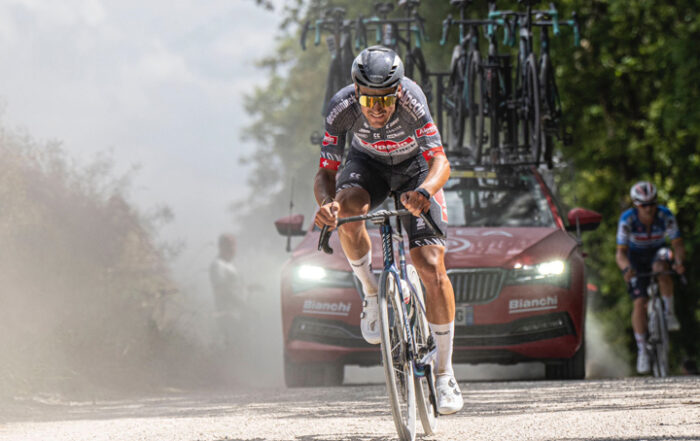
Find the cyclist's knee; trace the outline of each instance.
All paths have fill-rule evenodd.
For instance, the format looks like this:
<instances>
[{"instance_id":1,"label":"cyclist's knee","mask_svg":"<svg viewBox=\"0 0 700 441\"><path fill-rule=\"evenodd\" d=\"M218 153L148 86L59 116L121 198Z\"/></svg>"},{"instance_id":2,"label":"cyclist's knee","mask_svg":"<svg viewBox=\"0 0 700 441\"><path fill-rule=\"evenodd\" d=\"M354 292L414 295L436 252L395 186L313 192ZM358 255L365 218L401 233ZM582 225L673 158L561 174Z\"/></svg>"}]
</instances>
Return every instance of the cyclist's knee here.
<instances>
[{"instance_id":1,"label":"cyclist's knee","mask_svg":"<svg viewBox=\"0 0 700 441\"><path fill-rule=\"evenodd\" d=\"M667 271L669 270L669 266L667 262L659 260L653 262L652 269L655 272L660 272ZM664 278L669 276L667 275L663 275L664 274L657 276L660 278Z\"/></svg>"},{"instance_id":2,"label":"cyclist's knee","mask_svg":"<svg viewBox=\"0 0 700 441\"><path fill-rule=\"evenodd\" d=\"M336 199L340 205L340 217L354 216L368 213L370 206L370 197L368 192L362 188L358 187L352 187L341 190L336 197ZM345 225L352 225L354 224L361 225L361 223L351 223Z\"/></svg>"},{"instance_id":3,"label":"cyclist's knee","mask_svg":"<svg viewBox=\"0 0 700 441\"><path fill-rule=\"evenodd\" d=\"M439 286L449 281L444 264L443 255L444 257L444 248L437 246L427 246L411 249L411 255L412 261L416 268L423 282L427 286L434 286Z\"/></svg>"}]
</instances>

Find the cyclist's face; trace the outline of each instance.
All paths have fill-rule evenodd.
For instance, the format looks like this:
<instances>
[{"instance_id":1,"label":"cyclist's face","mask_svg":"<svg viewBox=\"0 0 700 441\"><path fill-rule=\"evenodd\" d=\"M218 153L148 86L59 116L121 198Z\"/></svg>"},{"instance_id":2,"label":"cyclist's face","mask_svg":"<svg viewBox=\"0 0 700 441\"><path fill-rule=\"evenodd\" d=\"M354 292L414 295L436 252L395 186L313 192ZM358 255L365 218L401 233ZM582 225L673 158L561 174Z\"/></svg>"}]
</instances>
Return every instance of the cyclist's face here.
<instances>
[{"instance_id":1,"label":"cyclist's face","mask_svg":"<svg viewBox=\"0 0 700 441\"><path fill-rule=\"evenodd\" d=\"M657 204L636 204L640 219L643 223L647 224L651 222L656 214L657 208Z\"/></svg>"},{"instance_id":2,"label":"cyclist's face","mask_svg":"<svg viewBox=\"0 0 700 441\"><path fill-rule=\"evenodd\" d=\"M360 106L363 114L372 128L381 128L385 126L389 119L396 109L396 102L389 106L384 106L380 101L382 100L378 100L370 107ZM382 96L395 94L400 98L401 90L400 85L398 88L378 89L372 89L361 86L356 86L356 93L359 99L359 95L372 96Z\"/></svg>"}]
</instances>

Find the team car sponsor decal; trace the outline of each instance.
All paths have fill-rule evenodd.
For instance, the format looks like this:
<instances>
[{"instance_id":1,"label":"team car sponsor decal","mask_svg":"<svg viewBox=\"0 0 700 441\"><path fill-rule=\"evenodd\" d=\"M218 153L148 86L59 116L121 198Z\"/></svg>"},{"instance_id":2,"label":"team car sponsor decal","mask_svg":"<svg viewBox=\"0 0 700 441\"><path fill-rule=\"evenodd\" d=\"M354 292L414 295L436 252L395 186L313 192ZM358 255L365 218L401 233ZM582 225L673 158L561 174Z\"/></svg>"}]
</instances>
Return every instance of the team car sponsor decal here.
<instances>
[{"instance_id":1,"label":"team car sponsor decal","mask_svg":"<svg viewBox=\"0 0 700 441\"><path fill-rule=\"evenodd\" d=\"M448 253L453 253L463 251L471 247L471 243L469 240L461 238L450 237L447 240L446 248Z\"/></svg>"},{"instance_id":2,"label":"team car sponsor decal","mask_svg":"<svg viewBox=\"0 0 700 441\"><path fill-rule=\"evenodd\" d=\"M333 145L337 145L338 141L338 137L336 136L331 135L327 132L325 132L322 144L324 146Z\"/></svg>"},{"instance_id":3,"label":"team car sponsor decal","mask_svg":"<svg viewBox=\"0 0 700 441\"><path fill-rule=\"evenodd\" d=\"M423 152L422 154L425 160L428 161L434 157L440 155L444 155L444 151L442 146L437 146Z\"/></svg>"},{"instance_id":4,"label":"team car sponsor decal","mask_svg":"<svg viewBox=\"0 0 700 441\"><path fill-rule=\"evenodd\" d=\"M321 168L323 168L337 171L339 167L340 163L340 161L335 161L321 157L320 159L319 166Z\"/></svg>"},{"instance_id":5,"label":"team car sponsor decal","mask_svg":"<svg viewBox=\"0 0 700 441\"><path fill-rule=\"evenodd\" d=\"M351 303L339 302L321 302L313 300L306 300L303 305L303 313L314 314L334 315L339 316L348 316L351 309Z\"/></svg>"},{"instance_id":6,"label":"team car sponsor decal","mask_svg":"<svg viewBox=\"0 0 700 441\"><path fill-rule=\"evenodd\" d=\"M372 143L364 140L358 137L361 143L364 147L368 148L380 153L391 153L401 149L405 149L415 145L415 141L412 137L408 137L403 140L398 142L389 140L383 140Z\"/></svg>"},{"instance_id":7,"label":"team car sponsor decal","mask_svg":"<svg viewBox=\"0 0 700 441\"><path fill-rule=\"evenodd\" d=\"M525 312L547 310L552 309L556 309L558 305L558 298L555 296L548 296L534 299L511 299L509 302L509 314L512 314Z\"/></svg>"},{"instance_id":8,"label":"team car sponsor decal","mask_svg":"<svg viewBox=\"0 0 700 441\"><path fill-rule=\"evenodd\" d=\"M432 122L428 122L426 125L421 128L415 130L416 136L419 138L425 136L433 136L438 133L437 128Z\"/></svg>"}]
</instances>

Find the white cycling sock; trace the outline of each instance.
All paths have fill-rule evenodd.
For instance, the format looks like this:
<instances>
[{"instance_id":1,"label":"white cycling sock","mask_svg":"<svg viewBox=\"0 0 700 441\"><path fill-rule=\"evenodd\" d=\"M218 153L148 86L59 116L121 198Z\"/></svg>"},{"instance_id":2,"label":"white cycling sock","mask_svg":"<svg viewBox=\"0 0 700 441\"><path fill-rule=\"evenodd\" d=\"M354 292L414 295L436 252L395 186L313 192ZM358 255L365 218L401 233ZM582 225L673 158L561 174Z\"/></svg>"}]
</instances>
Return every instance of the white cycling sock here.
<instances>
[{"instance_id":1,"label":"white cycling sock","mask_svg":"<svg viewBox=\"0 0 700 441\"><path fill-rule=\"evenodd\" d=\"M454 321L447 324L437 324L429 323L430 328L436 343L437 353L437 363L436 375L441 375L445 374L454 375L452 364L453 343L454 331Z\"/></svg>"},{"instance_id":2,"label":"white cycling sock","mask_svg":"<svg viewBox=\"0 0 700 441\"><path fill-rule=\"evenodd\" d=\"M363 258L356 260L352 260L348 258L348 260L354 273L358 278L362 285L364 294L367 296L376 296L378 291L378 281L371 269L371 247L369 251Z\"/></svg>"},{"instance_id":3,"label":"white cycling sock","mask_svg":"<svg viewBox=\"0 0 700 441\"><path fill-rule=\"evenodd\" d=\"M639 352L645 351L646 349L646 338L645 334L642 334L634 333L635 338Z\"/></svg>"},{"instance_id":4,"label":"white cycling sock","mask_svg":"<svg viewBox=\"0 0 700 441\"><path fill-rule=\"evenodd\" d=\"M662 296L666 313L669 315L675 315L674 310L673 297L670 297Z\"/></svg>"}]
</instances>

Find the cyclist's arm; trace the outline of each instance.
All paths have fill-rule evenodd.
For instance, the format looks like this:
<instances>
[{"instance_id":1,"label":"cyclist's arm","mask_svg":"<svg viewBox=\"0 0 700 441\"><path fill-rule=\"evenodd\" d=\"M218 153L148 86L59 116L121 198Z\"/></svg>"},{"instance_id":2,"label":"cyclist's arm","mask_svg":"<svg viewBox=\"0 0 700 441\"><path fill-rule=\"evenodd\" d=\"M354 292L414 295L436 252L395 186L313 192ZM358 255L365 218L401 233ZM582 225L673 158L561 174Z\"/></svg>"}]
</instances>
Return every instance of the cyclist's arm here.
<instances>
[{"instance_id":1,"label":"cyclist's arm","mask_svg":"<svg viewBox=\"0 0 700 441\"><path fill-rule=\"evenodd\" d=\"M425 180L418 187L426 190L431 197L439 191L445 184L449 178L451 168L448 160L440 147L440 154L434 155L428 161L429 169ZM422 194L415 191L408 191L401 196L401 201L406 208L415 216L419 216L421 212L427 212L430 208L430 200L425 198Z\"/></svg>"},{"instance_id":2,"label":"cyclist's arm","mask_svg":"<svg viewBox=\"0 0 700 441\"><path fill-rule=\"evenodd\" d=\"M671 241L672 248L673 247L675 263L674 266L675 271L679 274L683 274L685 270L683 263L685 260L685 249L682 238L679 237Z\"/></svg>"},{"instance_id":3,"label":"cyclist's arm","mask_svg":"<svg viewBox=\"0 0 700 441\"><path fill-rule=\"evenodd\" d=\"M449 162L444 154L440 154L435 156L428 161L429 167L428 174L424 182L419 187L427 190L431 196L438 192L445 184L449 178L451 169Z\"/></svg>"},{"instance_id":4,"label":"cyclist's arm","mask_svg":"<svg viewBox=\"0 0 700 441\"><path fill-rule=\"evenodd\" d=\"M314 195L319 206L322 206L328 203L335 198L335 187L337 171L323 168L319 168L314 180Z\"/></svg>"},{"instance_id":5,"label":"cyclist's arm","mask_svg":"<svg viewBox=\"0 0 700 441\"><path fill-rule=\"evenodd\" d=\"M628 246L624 245L618 245L616 253L616 262L620 270L623 271L623 277L627 283L634 275L634 271L631 267L630 261L628 255Z\"/></svg>"}]
</instances>

